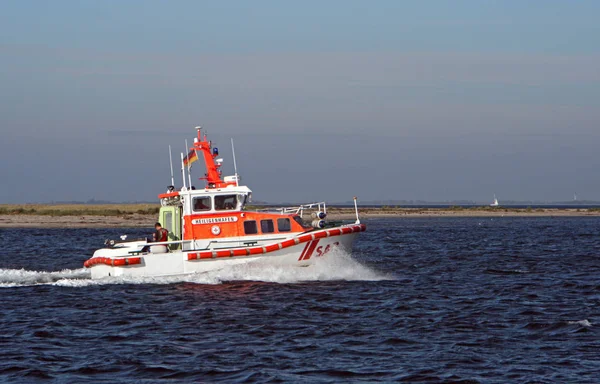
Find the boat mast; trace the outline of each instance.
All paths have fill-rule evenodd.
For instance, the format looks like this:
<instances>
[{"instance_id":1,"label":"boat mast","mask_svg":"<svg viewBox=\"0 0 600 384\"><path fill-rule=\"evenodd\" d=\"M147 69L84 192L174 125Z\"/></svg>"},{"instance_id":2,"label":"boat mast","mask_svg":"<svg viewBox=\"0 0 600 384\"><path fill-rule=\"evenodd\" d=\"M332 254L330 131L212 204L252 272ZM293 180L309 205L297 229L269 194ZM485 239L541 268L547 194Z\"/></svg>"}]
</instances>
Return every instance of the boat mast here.
<instances>
[{"instance_id":1,"label":"boat mast","mask_svg":"<svg viewBox=\"0 0 600 384\"><path fill-rule=\"evenodd\" d=\"M181 167L183 183L183 189L185 190L187 189L186 184L185 170L184 161L184 155L185 154L181 153Z\"/></svg>"},{"instance_id":2,"label":"boat mast","mask_svg":"<svg viewBox=\"0 0 600 384\"><path fill-rule=\"evenodd\" d=\"M234 146L233 138L231 138L232 151L233 157L233 161L235 178L236 186L239 186L238 178L238 174L237 170L235 153Z\"/></svg>"},{"instance_id":3,"label":"boat mast","mask_svg":"<svg viewBox=\"0 0 600 384\"><path fill-rule=\"evenodd\" d=\"M212 143L207 140L206 134L202 138L201 131L201 127L196 127L198 132L197 136L194 140L194 150L202 153L206 168L206 177L201 178L207 180L207 188L220 188L232 184L224 182L221 178L221 173L217 164L214 163L219 154L217 148L212 148Z\"/></svg>"},{"instance_id":4,"label":"boat mast","mask_svg":"<svg viewBox=\"0 0 600 384\"><path fill-rule=\"evenodd\" d=\"M170 163L171 181L171 185L174 187L175 184L174 181L173 164L172 159L171 145L169 145L169 157Z\"/></svg>"},{"instance_id":5,"label":"boat mast","mask_svg":"<svg viewBox=\"0 0 600 384\"><path fill-rule=\"evenodd\" d=\"M354 205L355 209L356 219L355 224L360 224L359 214L358 213L357 202L357 198L355 195L353 199L354 201Z\"/></svg>"},{"instance_id":6,"label":"boat mast","mask_svg":"<svg viewBox=\"0 0 600 384\"><path fill-rule=\"evenodd\" d=\"M192 187L191 174L191 164L188 155L188 165L187 163L188 171L188 177L190 188ZM187 151L188 145L187 138L185 141L186 153L188 153Z\"/></svg>"}]
</instances>

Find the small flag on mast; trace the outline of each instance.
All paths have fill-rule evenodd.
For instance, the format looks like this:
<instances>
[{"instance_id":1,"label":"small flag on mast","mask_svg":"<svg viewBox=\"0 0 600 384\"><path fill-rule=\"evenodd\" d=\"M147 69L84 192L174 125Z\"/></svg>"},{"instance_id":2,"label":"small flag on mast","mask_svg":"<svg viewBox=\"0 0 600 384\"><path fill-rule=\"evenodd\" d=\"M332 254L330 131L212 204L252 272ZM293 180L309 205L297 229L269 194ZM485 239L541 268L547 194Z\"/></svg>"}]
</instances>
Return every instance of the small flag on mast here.
<instances>
[{"instance_id":1,"label":"small flag on mast","mask_svg":"<svg viewBox=\"0 0 600 384\"><path fill-rule=\"evenodd\" d=\"M192 163L198 160L198 158L195 150L191 150L187 155L187 156L184 157L183 162L186 167L190 167Z\"/></svg>"}]
</instances>

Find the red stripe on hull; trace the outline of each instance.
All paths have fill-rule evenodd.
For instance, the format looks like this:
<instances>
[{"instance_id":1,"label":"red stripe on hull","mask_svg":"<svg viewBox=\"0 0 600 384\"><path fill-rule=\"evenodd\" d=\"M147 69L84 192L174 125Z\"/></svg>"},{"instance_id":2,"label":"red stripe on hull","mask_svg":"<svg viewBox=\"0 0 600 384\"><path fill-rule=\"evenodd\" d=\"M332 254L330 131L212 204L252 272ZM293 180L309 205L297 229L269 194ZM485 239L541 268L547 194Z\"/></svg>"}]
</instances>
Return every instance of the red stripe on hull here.
<instances>
[{"instance_id":1,"label":"red stripe on hull","mask_svg":"<svg viewBox=\"0 0 600 384\"><path fill-rule=\"evenodd\" d=\"M298 260L299 261L301 261L303 258L310 244L311 243L307 243L304 248Z\"/></svg>"},{"instance_id":2,"label":"red stripe on hull","mask_svg":"<svg viewBox=\"0 0 600 384\"><path fill-rule=\"evenodd\" d=\"M140 257L127 257L123 258L123 257L118 258L100 257L94 257L84 262L84 267L89 268L95 265L104 264L110 266L127 266L141 264L143 259Z\"/></svg>"},{"instance_id":3,"label":"red stripe on hull","mask_svg":"<svg viewBox=\"0 0 600 384\"><path fill-rule=\"evenodd\" d=\"M301 260L309 260L318 244L319 240L315 240L308 244L310 244L310 246L303 259Z\"/></svg>"}]
</instances>

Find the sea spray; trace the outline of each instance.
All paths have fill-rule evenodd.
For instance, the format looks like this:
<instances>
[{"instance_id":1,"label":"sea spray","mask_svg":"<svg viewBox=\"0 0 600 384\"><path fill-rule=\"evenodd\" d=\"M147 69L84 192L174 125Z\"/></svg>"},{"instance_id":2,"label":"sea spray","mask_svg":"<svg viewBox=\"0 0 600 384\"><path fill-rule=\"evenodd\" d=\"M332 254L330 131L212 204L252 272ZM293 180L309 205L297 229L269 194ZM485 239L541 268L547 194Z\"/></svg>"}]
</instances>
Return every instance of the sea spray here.
<instances>
[{"instance_id":1,"label":"sea spray","mask_svg":"<svg viewBox=\"0 0 600 384\"><path fill-rule=\"evenodd\" d=\"M368 267L355 260L349 254L338 251L321 258L317 258L312 265L305 267L275 264L270 259L265 259L229 266L213 271L176 276L142 277L111 277L98 280L91 280L88 269L66 270L54 272L0 269L0 287L9 287L39 285L51 285L67 287L78 287L111 284L160 284L189 283L214 285L234 281L258 281L287 284L311 281L333 281L337 280L356 281L369 281L390 280L392 277Z\"/></svg>"},{"instance_id":2,"label":"sea spray","mask_svg":"<svg viewBox=\"0 0 600 384\"><path fill-rule=\"evenodd\" d=\"M67 269L59 271L50 272L42 271L32 271L21 269L0 269L0 287L6 287L27 286L45 284L51 284L64 279L72 280L85 279L85 280L90 279L89 271L82 268L74 270Z\"/></svg>"}]
</instances>

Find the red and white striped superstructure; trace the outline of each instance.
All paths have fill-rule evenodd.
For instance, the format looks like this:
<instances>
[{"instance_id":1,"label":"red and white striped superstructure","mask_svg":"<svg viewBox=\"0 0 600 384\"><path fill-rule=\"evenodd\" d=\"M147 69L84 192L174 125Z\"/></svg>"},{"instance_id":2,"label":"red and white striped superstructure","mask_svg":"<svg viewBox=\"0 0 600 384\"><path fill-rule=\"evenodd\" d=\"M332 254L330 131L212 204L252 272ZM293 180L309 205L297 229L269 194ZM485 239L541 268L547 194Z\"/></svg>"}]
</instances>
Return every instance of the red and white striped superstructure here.
<instances>
[{"instance_id":1,"label":"red and white striped superstructure","mask_svg":"<svg viewBox=\"0 0 600 384\"><path fill-rule=\"evenodd\" d=\"M325 256L337 249L351 251L353 241L359 233L367 229L358 219L351 224L333 226L324 221L327 213L326 204L322 202L268 211L252 211L245 209L252 192L248 187L239 185L239 175L222 178L220 168L222 160L218 158L218 151L201 133L198 127L198 135L188 156L182 158L183 186L180 190L170 187L168 192L160 195L161 207L158 221L169 230L169 241L157 243L142 239L128 241L124 235L121 240L107 241L107 246L96 251L83 265L91 270L92 279L113 276L168 276L204 272L223 268L230 265L264 259L271 263L295 266L308 266L317 258ZM203 189L196 189L185 185L185 163L189 172L190 159L197 158L202 155L207 171L203 179L207 183ZM304 221L304 217L311 217L311 222Z\"/></svg>"}]
</instances>

